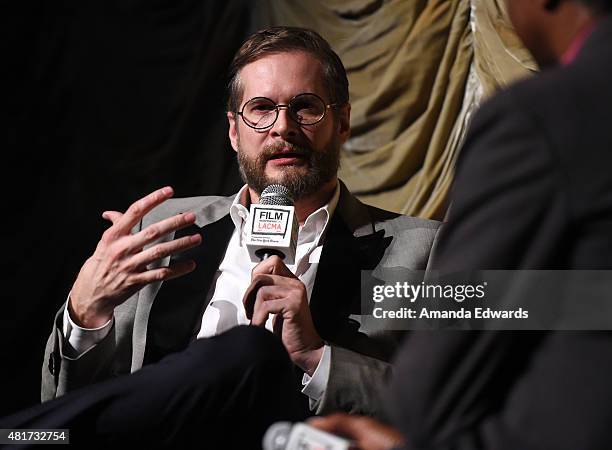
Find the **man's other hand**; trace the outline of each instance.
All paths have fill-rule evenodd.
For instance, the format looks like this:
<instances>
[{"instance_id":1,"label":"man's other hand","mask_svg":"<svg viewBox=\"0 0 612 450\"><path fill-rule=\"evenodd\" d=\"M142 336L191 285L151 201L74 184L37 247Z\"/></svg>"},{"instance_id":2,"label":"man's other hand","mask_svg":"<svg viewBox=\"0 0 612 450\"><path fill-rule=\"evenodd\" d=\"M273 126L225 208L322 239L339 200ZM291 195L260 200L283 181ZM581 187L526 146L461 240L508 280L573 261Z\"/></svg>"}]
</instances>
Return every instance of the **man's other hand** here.
<instances>
[{"instance_id":1,"label":"man's other hand","mask_svg":"<svg viewBox=\"0 0 612 450\"><path fill-rule=\"evenodd\" d=\"M356 450L389 450L395 447L401 446L405 441L404 437L394 428L369 417L356 415L351 415L344 413L336 413L328 416L312 418L308 420L308 424L324 431L352 440L356 446Z\"/></svg>"},{"instance_id":2,"label":"man's other hand","mask_svg":"<svg viewBox=\"0 0 612 450\"><path fill-rule=\"evenodd\" d=\"M70 295L69 306L70 316L77 325L87 328L96 328L103 325L111 319L115 308L144 286L153 282L174 278L190 272L196 267L194 261L182 261L167 267L162 267L149 270L148 265L165 257L201 244L201 236L196 234L143 248L163 236L195 223L195 215L191 213L179 214L151 225L132 235L131 231L148 212L174 195L171 187L165 187L154 192L133 203L124 213L113 211L105 211L102 217L112 222L112 226L105 231L93 254L83 265L74 284Z\"/></svg>"}]
</instances>

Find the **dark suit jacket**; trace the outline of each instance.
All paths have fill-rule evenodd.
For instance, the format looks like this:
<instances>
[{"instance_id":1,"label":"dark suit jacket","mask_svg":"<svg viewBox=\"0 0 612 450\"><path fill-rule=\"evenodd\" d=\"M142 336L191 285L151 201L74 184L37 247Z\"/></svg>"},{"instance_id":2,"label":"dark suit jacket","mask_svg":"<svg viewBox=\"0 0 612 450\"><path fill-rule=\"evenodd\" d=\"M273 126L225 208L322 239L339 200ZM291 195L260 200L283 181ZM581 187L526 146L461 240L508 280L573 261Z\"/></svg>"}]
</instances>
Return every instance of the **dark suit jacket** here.
<instances>
[{"instance_id":1,"label":"dark suit jacket","mask_svg":"<svg viewBox=\"0 0 612 450\"><path fill-rule=\"evenodd\" d=\"M442 233L435 265L444 272L468 269L612 269L612 19L606 19L596 28L573 64L544 72L497 95L477 113L460 158L447 230ZM448 332L413 333L400 351L392 398L388 400L397 425L406 434L409 449L562 449L612 449L612 336L607 332Z\"/></svg>"},{"instance_id":2,"label":"dark suit jacket","mask_svg":"<svg viewBox=\"0 0 612 450\"><path fill-rule=\"evenodd\" d=\"M389 361L399 342L400 333L366 333L361 331L361 315L360 292L362 271L371 270L373 278L380 275L376 270L398 266L424 271L429 261L429 254L439 227L438 222L399 215L364 205L349 193L341 182L340 197L326 236L310 301L310 307L316 329L324 340L331 345L330 375L326 391L316 406L317 413L338 409L378 415L381 411L380 394L390 372ZM196 270L188 275L162 283L151 283L115 309L115 323L108 336L97 345L77 358L72 358L64 351L62 334L63 306L58 312L47 346L42 378L42 400L50 399L82 386L140 369L144 364L153 363L167 354L185 349L197 330L207 295L234 228L228 212L234 197L197 197L167 201L143 218L142 228L180 212L193 211L196 215L196 225L176 234L202 233L202 245L180 256L196 260ZM159 264L168 264L168 257ZM165 240L173 239L174 235L168 235Z\"/></svg>"}]
</instances>

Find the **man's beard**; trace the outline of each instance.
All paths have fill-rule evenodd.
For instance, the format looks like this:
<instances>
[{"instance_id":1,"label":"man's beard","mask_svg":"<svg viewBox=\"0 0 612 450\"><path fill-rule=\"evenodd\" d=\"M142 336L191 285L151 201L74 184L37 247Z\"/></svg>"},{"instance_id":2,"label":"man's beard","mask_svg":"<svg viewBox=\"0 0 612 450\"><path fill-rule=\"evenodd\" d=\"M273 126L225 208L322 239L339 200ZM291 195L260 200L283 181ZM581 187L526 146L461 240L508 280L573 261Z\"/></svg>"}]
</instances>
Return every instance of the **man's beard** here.
<instances>
[{"instance_id":1,"label":"man's beard","mask_svg":"<svg viewBox=\"0 0 612 450\"><path fill-rule=\"evenodd\" d=\"M281 142L263 147L263 151L254 159L249 158L242 150L239 141L237 154L240 173L244 182L259 194L270 184L280 184L286 187L292 194L294 200L299 200L309 196L321 189L322 185L331 180L337 175L340 163L340 143L334 138L322 151L314 151L310 148L300 146L286 142ZM268 177L265 173L267 162L284 149L301 156L306 162L305 171L302 166L279 166L280 174L273 177Z\"/></svg>"}]
</instances>

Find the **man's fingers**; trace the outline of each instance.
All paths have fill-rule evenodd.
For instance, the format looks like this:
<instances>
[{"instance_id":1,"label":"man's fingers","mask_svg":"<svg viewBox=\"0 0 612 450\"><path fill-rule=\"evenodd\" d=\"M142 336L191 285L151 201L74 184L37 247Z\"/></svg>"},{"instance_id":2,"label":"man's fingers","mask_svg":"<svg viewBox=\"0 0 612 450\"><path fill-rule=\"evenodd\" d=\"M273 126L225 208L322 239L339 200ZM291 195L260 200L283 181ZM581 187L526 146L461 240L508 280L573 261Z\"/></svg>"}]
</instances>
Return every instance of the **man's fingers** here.
<instances>
[{"instance_id":1,"label":"man's fingers","mask_svg":"<svg viewBox=\"0 0 612 450\"><path fill-rule=\"evenodd\" d=\"M308 419L307 423L312 426L324 431L335 434L343 434L339 431L347 426L342 424L348 420L352 420L350 415L343 413L336 413L328 416L322 417L315 417Z\"/></svg>"},{"instance_id":2,"label":"man's fingers","mask_svg":"<svg viewBox=\"0 0 612 450\"><path fill-rule=\"evenodd\" d=\"M287 299L276 299L270 300L262 301L261 308L256 306L253 314L253 318L251 321L251 325L260 326L265 326L265 325L270 314L274 314L281 315L286 307Z\"/></svg>"},{"instance_id":3,"label":"man's fingers","mask_svg":"<svg viewBox=\"0 0 612 450\"><path fill-rule=\"evenodd\" d=\"M264 274L277 275L295 279L296 277L288 268L280 257L274 255L265 259L258 264L252 271L252 278L257 275Z\"/></svg>"},{"instance_id":4,"label":"man's fingers","mask_svg":"<svg viewBox=\"0 0 612 450\"><path fill-rule=\"evenodd\" d=\"M272 285L260 287L257 292L256 299L253 310L251 322L252 325L260 326L264 326L268 318L269 314L278 314L283 312L283 308L287 307L287 302L286 298L287 290L282 287Z\"/></svg>"},{"instance_id":5,"label":"man's fingers","mask_svg":"<svg viewBox=\"0 0 612 450\"><path fill-rule=\"evenodd\" d=\"M158 244L132 256L129 262L129 265L133 271L138 268L144 268L149 264L156 261L179 252L192 248L198 245L202 242L202 238L200 234L189 235L178 239Z\"/></svg>"},{"instance_id":6,"label":"man's fingers","mask_svg":"<svg viewBox=\"0 0 612 450\"><path fill-rule=\"evenodd\" d=\"M110 221L114 224L119 221L119 220L123 215L124 214L117 211L105 211L101 214L103 218Z\"/></svg>"},{"instance_id":7,"label":"man's fingers","mask_svg":"<svg viewBox=\"0 0 612 450\"><path fill-rule=\"evenodd\" d=\"M179 214L148 226L146 228L131 236L129 240L129 251L136 252L140 249L161 237L178 230L189 226L194 223L196 218L195 214L191 212L188 212L183 214Z\"/></svg>"},{"instance_id":8,"label":"man's fingers","mask_svg":"<svg viewBox=\"0 0 612 450\"><path fill-rule=\"evenodd\" d=\"M405 438L398 430L375 419L369 417L356 415L351 415L344 413L336 413L329 416L309 419L307 423L319 429L338 435L346 437L356 442L359 448L371 450L389 450L406 442Z\"/></svg>"},{"instance_id":9,"label":"man's fingers","mask_svg":"<svg viewBox=\"0 0 612 450\"><path fill-rule=\"evenodd\" d=\"M179 277L192 272L196 266L194 261L190 260L186 261L182 261L174 263L167 267L163 267L149 270L144 272L135 274L130 277L131 283L138 286L143 286L158 281L167 280Z\"/></svg>"},{"instance_id":10,"label":"man's fingers","mask_svg":"<svg viewBox=\"0 0 612 450\"><path fill-rule=\"evenodd\" d=\"M143 216L154 208L168 199L171 198L174 192L171 187L167 186L151 193L133 203L126 211L118 222L114 225L116 233L121 234L128 234L135 225L141 220Z\"/></svg>"},{"instance_id":11,"label":"man's fingers","mask_svg":"<svg viewBox=\"0 0 612 450\"><path fill-rule=\"evenodd\" d=\"M271 276L263 275L259 275L254 279L246 290L243 299L243 305L244 305L247 318L252 320L252 317L256 299L258 289L264 285L268 285L273 284L273 280Z\"/></svg>"},{"instance_id":12,"label":"man's fingers","mask_svg":"<svg viewBox=\"0 0 612 450\"><path fill-rule=\"evenodd\" d=\"M278 314L273 318L272 329L273 333L278 336L282 336L282 331L284 322L284 318L282 314Z\"/></svg>"},{"instance_id":13,"label":"man's fingers","mask_svg":"<svg viewBox=\"0 0 612 450\"><path fill-rule=\"evenodd\" d=\"M297 278L295 279L285 277L277 275L273 275L259 274L254 277L248 288L247 288L243 297L243 304L245 308L247 318L252 319L253 310L255 303L258 290L263 286L274 285L288 287L298 287L301 283Z\"/></svg>"},{"instance_id":14,"label":"man's fingers","mask_svg":"<svg viewBox=\"0 0 612 450\"><path fill-rule=\"evenodd\" d=\"M324 431L358 441L364 432L367 433L369 428L366 418L364 416L356 415L351 415L344 413L335 413L328 416L309 419L306 423Z\"/></svg>"}]
</instances>

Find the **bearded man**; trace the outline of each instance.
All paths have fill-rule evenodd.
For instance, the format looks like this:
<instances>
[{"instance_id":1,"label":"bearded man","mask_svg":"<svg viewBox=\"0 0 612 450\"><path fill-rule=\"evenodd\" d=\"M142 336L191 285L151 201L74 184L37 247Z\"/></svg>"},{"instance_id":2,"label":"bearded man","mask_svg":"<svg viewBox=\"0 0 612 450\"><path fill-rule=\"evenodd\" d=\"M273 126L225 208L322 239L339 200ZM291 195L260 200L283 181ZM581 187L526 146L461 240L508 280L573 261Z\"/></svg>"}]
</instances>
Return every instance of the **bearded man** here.
<instances>
[{"instance_id":1,"label":"bearded man","mask_svg":"<svg viewBox=\"0 0 612 450\"><path fill-rule=\"evenodd\" d=\"M169 186L138 200L123 213L108 210L102 215L111 222L92 256L83 265L64 306L58 311L48 344L43 368L42 399L55 399L56 410L72 410L71 417L99 414L101 402L108 406L95 425L70 419L64 423L100 435L111 429L116 434L123 414L131 414L130 430L155 430L154 442L173 442L191 419L209 424L245 418L255 434L262 433L274 417L286 419L335 410L376 415L382 410L378 395L390 372L390 361L399 337L391 333L369 334L360 329L362 272L398 266L413 270L425 270L439 226L438 222L402 216L360 203L337 178L341 145L350 137L348 83L343 64L324 39L308 29L276 27L255 33L242 46L232 62L228 107L229 134L245 184L235 196L174 199ZM250 204L258 203L263 189L273 183L287 186L293 198L299 228L295 258L288 262L275 255L258 263L251 260L245 244ZM108 379L77 398L65 393ZM185 416L175 428L169 428L167 417ZM296 399L285 393L290 382Z\"/></svg>"}]
</instances>

